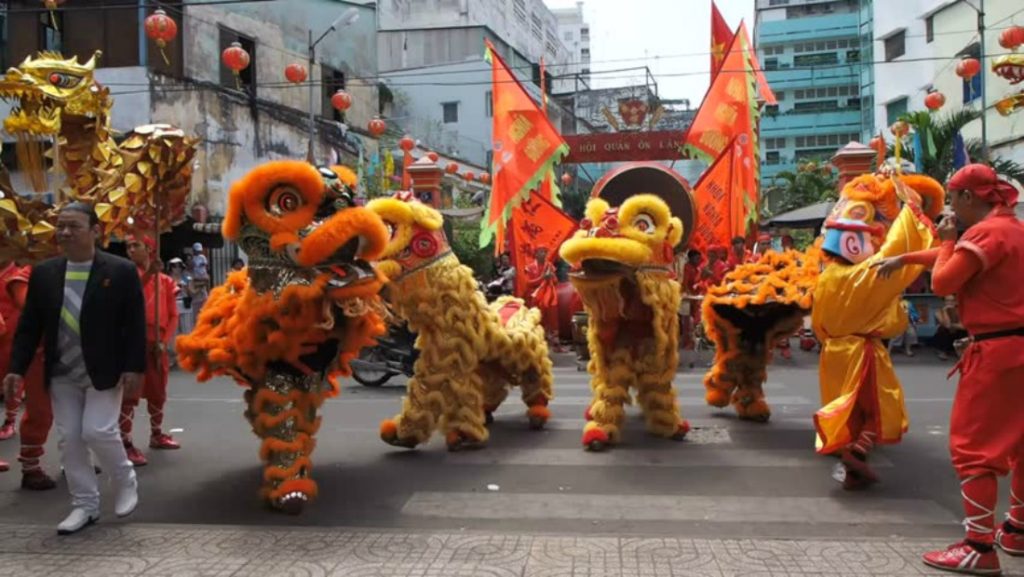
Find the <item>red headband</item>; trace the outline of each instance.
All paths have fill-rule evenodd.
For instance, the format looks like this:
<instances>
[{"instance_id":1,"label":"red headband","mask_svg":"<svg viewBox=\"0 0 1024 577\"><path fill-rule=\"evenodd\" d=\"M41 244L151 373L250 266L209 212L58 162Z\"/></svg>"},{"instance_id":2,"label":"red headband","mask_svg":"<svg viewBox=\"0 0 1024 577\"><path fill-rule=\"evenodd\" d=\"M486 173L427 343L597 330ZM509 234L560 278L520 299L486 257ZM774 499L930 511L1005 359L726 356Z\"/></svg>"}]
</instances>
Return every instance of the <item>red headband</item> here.
<instances>
[{"instance_id":1,"label":"red headband","mask_svg":"<svg viewBox=\"0 0 1024 577\"><path fill-rule=\"evenodd\" d=\"M1011 206L1017 203L1018 191L1012 184L1000 178L994 169L984 164L970 164L957 171L948 182L948 190L968 190L982 199L992 204Z\"/></svg>"},{"instance_id":2,"label":"red headband","mask_svg":"<svg viewBox=\"0 0 1024 577\"><path fill-rule=\"evenodd\" d=\"M128 235L126 238L126 242L139 242L145 245L150 252L155 252L156 248L155 240L147 236L137 235Z\"/></svg>"}]
</instances>

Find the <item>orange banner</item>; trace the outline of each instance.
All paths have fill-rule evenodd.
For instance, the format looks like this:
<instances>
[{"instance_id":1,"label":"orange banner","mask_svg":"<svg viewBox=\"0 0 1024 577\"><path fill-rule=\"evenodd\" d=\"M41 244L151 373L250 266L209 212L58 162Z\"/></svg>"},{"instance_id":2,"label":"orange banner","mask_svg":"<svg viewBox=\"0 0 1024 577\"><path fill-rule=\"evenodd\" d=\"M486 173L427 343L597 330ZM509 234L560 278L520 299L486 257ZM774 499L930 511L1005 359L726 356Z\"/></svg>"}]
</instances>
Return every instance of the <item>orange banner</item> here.
<instances>
[{"instance_id":1,"label":"orange banner","mask_svg":"<svg viewBox=\"0 0 1024 577\"><path fill-rule=\"evenodd\" d=\"M558 250L563 242L569 238L578 228L577 222L546 199L537 194L533 194L513 211L511 221L511 259L516 271L515 280L515 295L525 299L526 283L525 267L536 260L535 253L538 248L548 248L548 261L552 262L557 258Z\"/></svg>"},{"instance_id":2,"label":"orange banner","mask_svg":"<svg viewBox=\"0 0 1024 577\"><path fill-rule=\"evenodd\" d=\"M701 177L694 188L694 196L697 207L697 227L690 241L691 246L705 253L710 246L717 245L728 246L732 238L736 235L734 224L731 192L734 188L733 159L733 147L727 147L724 151Z\"/></svg>"},{"instance_id":3,"label":"orange banner","mask_svg":"<svg viewBox=\"0 0 1024 577\"><path fill-rule=\"evenodd\" d=\"M480 246L484 248L494 237L496 252L500 252L504 244L504 227L515 206L530 196L530 191L537 189L554 164L560 161L568 152L568 147L560 135L505 64L491 43L487 42L487 57L492 64L493 116L492 147L493 151L492 184L487 214L481 224Z\"/></svg>"}]
</instances>

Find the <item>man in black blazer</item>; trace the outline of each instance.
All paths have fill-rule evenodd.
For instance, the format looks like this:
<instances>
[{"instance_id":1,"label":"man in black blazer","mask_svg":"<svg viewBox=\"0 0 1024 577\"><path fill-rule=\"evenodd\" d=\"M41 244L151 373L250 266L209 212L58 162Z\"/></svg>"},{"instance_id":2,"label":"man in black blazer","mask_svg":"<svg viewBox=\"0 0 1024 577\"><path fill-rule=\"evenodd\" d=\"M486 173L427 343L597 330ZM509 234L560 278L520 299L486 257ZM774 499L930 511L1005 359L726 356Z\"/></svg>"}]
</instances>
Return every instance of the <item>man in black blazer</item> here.
<instances>
[{"instance_id":1,"label":"man in black blazer","mask_svg":"<svg viewBox=\"0 0 1024 577\"><path fill-rule=\"evenodd\" d=\"M101 466L112 475L116 489L115 511L118 516L129 515L137 505L137 480L122 443L118 422L123 391L140 386L145 364L146 341L143 292L135 266L131 262L95 249L100 230L98 218L90 205L76 202L63 207L58 218L56 235L64 256L45 261L33 267L25 304L14 339L9 373L3 381L7 391L18 388L41 340L44 348L45 382L51 396L54 418L62 440L62 461L72 499L72 512L58 527L58 534L71 534L95 522L99 516L99 488L89 452L95 454Z\"/></svg>"}]
</instances>

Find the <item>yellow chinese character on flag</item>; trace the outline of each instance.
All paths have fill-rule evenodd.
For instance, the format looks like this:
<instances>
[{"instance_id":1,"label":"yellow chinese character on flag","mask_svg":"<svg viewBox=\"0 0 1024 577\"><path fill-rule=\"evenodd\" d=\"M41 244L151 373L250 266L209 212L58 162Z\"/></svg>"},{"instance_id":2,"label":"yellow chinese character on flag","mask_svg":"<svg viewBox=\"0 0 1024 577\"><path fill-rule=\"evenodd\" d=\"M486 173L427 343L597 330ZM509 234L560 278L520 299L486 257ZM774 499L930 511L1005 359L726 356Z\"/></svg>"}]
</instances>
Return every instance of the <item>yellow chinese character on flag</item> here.
<instances>
[{"instance_id":1,"label":"yellow chinese character on flag","mask_svg":"<svg viewBox=\"0 0 1024 577\"><path fill-rule=\"evenodd\" d=\"M513 118L513 122L509 130L510 136L514 143L518 144L532 128L532 123L524 116L520 114L516 114Z\"/></svg>"},{"instance_id":2,"label":"yellow chinese character on flag","mask_svg":"<svg viewBox=\"0 0 1024 577\"><path fill-rule=\"evenodd\" d=\"M524 152L529 159L533 162L537 162L540 157L547 151L551 144L541 135L536 135L525 145Z\"/></svg>"},{"instance_id":3,"label":"yellow chinese character on flag","mask_svg":"<svg viewBox=\"0 0 1024 577\"><path fill-rule=\"evenodd\" d=\"M737 119L738 114L734 107L729 104L724 102L719 104L715 111L715 119L728 126L734 125Z\"/></svg>"}]
</instances>

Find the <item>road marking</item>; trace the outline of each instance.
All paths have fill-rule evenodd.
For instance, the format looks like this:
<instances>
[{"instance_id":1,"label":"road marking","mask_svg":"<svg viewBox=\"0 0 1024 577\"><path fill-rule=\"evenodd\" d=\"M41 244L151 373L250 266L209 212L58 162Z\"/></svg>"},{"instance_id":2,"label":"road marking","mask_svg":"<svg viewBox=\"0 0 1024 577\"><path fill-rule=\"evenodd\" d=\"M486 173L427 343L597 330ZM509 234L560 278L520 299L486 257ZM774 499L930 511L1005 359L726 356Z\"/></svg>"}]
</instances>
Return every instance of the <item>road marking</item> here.
<instances>
[{"instance_id":1,"label":"road marking","mask_svg":"<svg viewBox=\"0 0 1024 577\"><path fill-rule=\"evenodd\" d=\"M603 522L620 521L686 521L755 523L764 522L871 524L935 524L954 523L957 519L952 513L931 500L913 499L810 497L749 497L730 495L691 496L657 495L620 495L524 493L416 492L403 506L402 513L408 516L469 519L598 520Z\"/></svg>"},{"instance_id":2,"label":"road marking","mask_svg":"<svg viewBox=\"0 0 1024 577\"><path fill-rule=\"evenodd\" d=\"M585 452L582 447L571 449L562 449L533 447L520 449L504 448L487 448L480 451L446 454L444 460L447 465L551 466L586 467L661 467L684 468L762 468L767 467L790 468L821 468L829 462L823 457L816 454L809 443L807 449L699 449L687 447L692 443L665 441L664 449L642 449L623 446L604 453ZM884 455L872 454L871 465L876 468L890 468L894 466Z\"/></svg>"}]
</instances>

